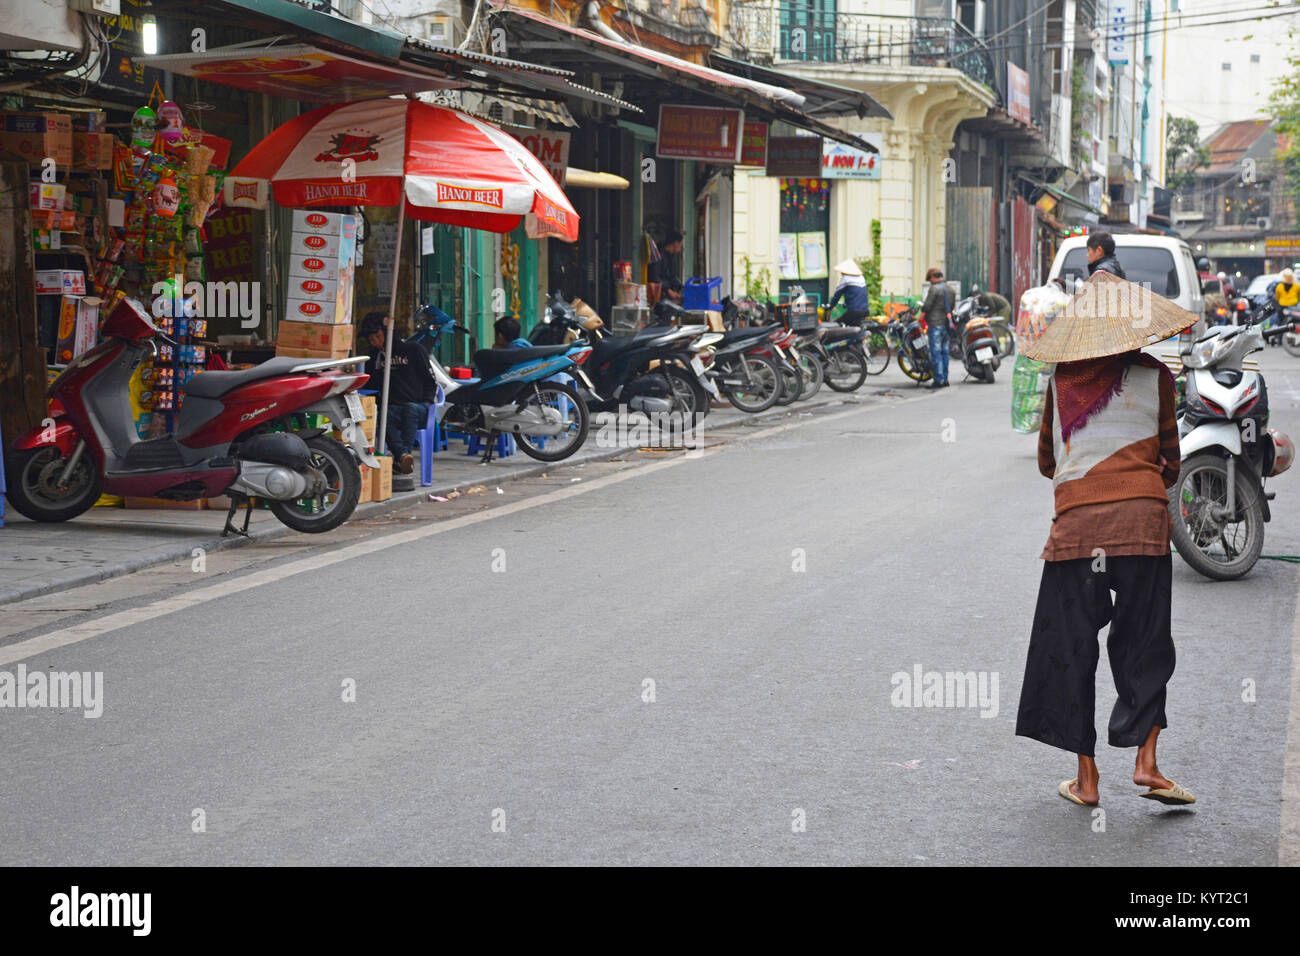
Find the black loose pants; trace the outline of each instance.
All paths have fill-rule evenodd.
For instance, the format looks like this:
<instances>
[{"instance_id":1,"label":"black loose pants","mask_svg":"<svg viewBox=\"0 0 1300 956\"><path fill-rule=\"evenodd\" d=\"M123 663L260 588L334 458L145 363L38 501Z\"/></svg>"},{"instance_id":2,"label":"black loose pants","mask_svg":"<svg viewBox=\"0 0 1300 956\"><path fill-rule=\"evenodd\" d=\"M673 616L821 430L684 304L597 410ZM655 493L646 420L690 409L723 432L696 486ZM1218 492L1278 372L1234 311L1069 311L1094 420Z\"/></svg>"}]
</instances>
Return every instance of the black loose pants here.
<instances>
[{"instance_id":1,"label":"black loose pants","mask_svg":"<svg viewBox=\"0 0 1300 956\"><path fill-rule=\"evenodd\" d=\"M1094 721L1096 668L1099 656L1098 631L1109 623L1107 651L1118 697L1110 717L1108 740L1113 747L1137 747L1144 743L1153 726L1166 727L1166 685L1175 670L1175 652L1171 631L1171 555L1155 556L1120 556L1045 562L1034 620L1018 711L1016 733L1080 755L1094 756L1096 737Z\"/></svg>"}]
</instances>

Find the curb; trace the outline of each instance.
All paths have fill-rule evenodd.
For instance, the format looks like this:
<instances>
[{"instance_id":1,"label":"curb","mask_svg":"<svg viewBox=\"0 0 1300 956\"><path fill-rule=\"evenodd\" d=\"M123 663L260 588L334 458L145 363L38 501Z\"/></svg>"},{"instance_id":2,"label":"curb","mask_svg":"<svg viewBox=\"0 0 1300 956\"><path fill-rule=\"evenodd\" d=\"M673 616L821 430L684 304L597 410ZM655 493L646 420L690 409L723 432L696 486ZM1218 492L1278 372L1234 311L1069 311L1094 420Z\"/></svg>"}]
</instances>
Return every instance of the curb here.
<instances>
[{"instance_id":1,"label":"curb","mask_svg":"<svg viewBox=\"0 0 1300 956\"><path fill-rule=\"evenodd\" d=\"M109 567L92 569L56 583L19 588L0 588L0 606L108 580L160 565L190 559L195 548L212 553L297 532L283 525L276 525L250 531L248 536L198 538L160 550L153 550L146 556ZM358 505L348 522L405 510L428 500L428 494L441 495L485 482L481 478L440 485L420 486L382 502L367 502ZM590 462L606 461L637 451L626 447L616 447L552 463L541 462L495 477L497 483L503 484ZM847 400L838 396L819 401L813 400L728 421L723 427L753 423L791 415Z\"/></svg>"}]
</instances>

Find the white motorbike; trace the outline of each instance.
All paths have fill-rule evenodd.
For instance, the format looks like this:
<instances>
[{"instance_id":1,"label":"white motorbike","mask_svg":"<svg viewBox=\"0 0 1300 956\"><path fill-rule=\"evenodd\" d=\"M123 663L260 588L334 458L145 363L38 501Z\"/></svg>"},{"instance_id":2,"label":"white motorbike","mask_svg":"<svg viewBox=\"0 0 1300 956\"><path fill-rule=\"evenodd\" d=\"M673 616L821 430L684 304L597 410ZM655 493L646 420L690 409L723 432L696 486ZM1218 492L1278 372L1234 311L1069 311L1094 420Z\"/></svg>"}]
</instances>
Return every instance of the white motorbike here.
<instances>
[{"instance_id":1,"label":"white motorbike","mask_svg":"<svg viewBox=\"0 0 1300 956\"><path fill-rule=\"evenodd\" d=\"M1259 326L1215 326L1182 353L1186 384L1179 422L1181 465L1179 479L1169 492L1173 543L1184 560L1199 573L1218 580L1236 579L1251 571L1263 548L1264 523L1270 520L1269 502L1276 494L1265 490L1264 481L1289 469L1296 453L1290 437L1268 426L1269 412L1265 380L1258 371L1243 369L1245 355L1264 349L1264 337Z\"/></svg>"}]
</instances>

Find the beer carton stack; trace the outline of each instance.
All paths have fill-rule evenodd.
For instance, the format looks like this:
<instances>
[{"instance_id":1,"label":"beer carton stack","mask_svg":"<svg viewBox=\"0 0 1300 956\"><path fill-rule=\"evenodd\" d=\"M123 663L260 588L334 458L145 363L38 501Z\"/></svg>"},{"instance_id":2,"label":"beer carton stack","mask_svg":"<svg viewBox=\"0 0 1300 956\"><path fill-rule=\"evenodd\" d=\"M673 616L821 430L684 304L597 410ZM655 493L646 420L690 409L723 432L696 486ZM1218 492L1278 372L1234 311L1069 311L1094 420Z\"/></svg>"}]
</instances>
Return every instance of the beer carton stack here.
<instances>
[{"instance_id":1,"label":"beer carton stack","mask_svg":"<svg viewBox=\"0 0 1300 956\"><path fill-rule=\"evenodd\" d=\"M285 319L278 328L276 355L327 359L346 357L351 354L353 341L352 307L356 246L356 216L298 209L293 216Z\"/></svg>"}]
</instances>

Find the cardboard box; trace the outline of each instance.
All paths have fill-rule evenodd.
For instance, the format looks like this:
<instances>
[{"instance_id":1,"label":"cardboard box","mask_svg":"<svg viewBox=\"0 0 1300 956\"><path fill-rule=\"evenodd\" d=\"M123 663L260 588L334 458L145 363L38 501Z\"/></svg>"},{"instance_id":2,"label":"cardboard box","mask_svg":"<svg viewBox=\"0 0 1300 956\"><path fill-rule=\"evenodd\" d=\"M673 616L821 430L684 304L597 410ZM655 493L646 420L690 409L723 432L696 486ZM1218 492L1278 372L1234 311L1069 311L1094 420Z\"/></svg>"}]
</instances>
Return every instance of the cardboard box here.
<instances>
[{"instance_id":1,"label":"cardboard box","mask_svg":"<svg viewBox=\"0 0 1300 956\"><path fill-rule=\"evenodd\" d=\"M285 320L297 322L339 326L350 325L351 316L339 307L338 303L334 299L323 301L291 297L286 302Z\"/></svg>"},{"instance_id":2,"label":"cardboard box","mask_svg":"<svg viewBox=\"0 0 1300 956\"><path fill-rule=\"evenodd\" d=\"M340 247L340 236L323 233L305 233L295 232L291 234L290 253L294 255L313 256L328 260L338 260Z\"/></svg>"},{"instance_id":3,"label":"cardboard box","mask_svg":"<svg viewBox=\"0 0 1300 956\"><path fill-rule=\"evenodd\" d=\"M83 169L107 170L112 168L113 158L113 148L117 141L114 135L107 133L86 133L74 131L72 135L72 166Z\"/></svg>"},{"instance_id":4,"label":"cardboard box","mask_svg":"<svg viewBox=\"0 0 1300 956\"><path fill-rule=\"evenodd\" d=\"M38 270L35 274L37 294L64 295L86 295L85 272L73 270Z\"/></svg>"},{"instance_id":5,"label":"cardboard box","mask_svg":"<svg viewBox=\"0 0 1300 956\"><path fill-rule=\"evenodd\" d=\"M393 461L391 456L376 456L382 467L375 469L363 467L363 480L368 479L371 485L371 500L376 502L388 500L392 497L392 467Z\"/></svg>"},{"instance_id":6,"label":"cardboard box","mask_svg":"<svg viewBox=\"0 0 1300 956\"><path fill-rule=\"evenodd\" d=\"M38 182L29 182L29 197L30 207L33 212L40 211L63 211L66 195L66 186L62 184Z\"/></svg>"},{"instance_id":7,"label":"cardboard box","mask_svg":"<svg viewBox=\"0 0 1300 956\"><path fill-rule=\"evenodd\" d=\"M328 213L311 210L295 210L293 214L291 231L295 233L317 234L338 236L342 234L344 224L344 220L350 220L355 229L355 217L350 215L337 213Z\"/></svg>"},{"instance_id":8,"label":"cardboard box","mask_svg":"<svg viewBox=\"0 0 1300 956\"><path fill-rule=\"evenodd\" d=\"M64 132L72 134L72 119L71 114L48 112L4 112L3 117L3 131L7 133L51 133Z\"/></svg>"},{"instance_id":9,"label":"cardboard box","mask_svg":"<svg viewBox=\"0 0 1300 956\"><path fill-rule=\"evenodd\" d=\"M41 166L46 158L52 158L58 166L71 166L73 159L73 135L70 115L54 113L5 113L4 118L4 130L0 135L0 151L26 159L33 166Z\"/></svg>"},{"instance_id":10,"label":"cardboard box","mask_svg":"<svg viewBox=\"0 0 1300 956\"><path fill-rule=\"evenodd\" d=\"M375 432L377 420L377 403L375 397L369 396L360 396L366 417L366 421L362 423L362 431L373 447L375 441Z\"/></svg>"},{"instance_id":11,"label":"cardboard box","mask_svg":"<svg viewBox=\"0 0 1300 956\"><path fill-rule=\"evenodd\" d=\"M354 331L352 325L335 325L290 321L284 321L278 326L277 345L289 348L298 348L310 350L325 350L331 352L343 350L345 354L351 351Z\"/></svg>"},{"instance_id":12,"label":"cardboard box","mask_svg":"<svg viewBox=\"0 0 1300 956\"><path fill-rule=\"evenodd\" d=\"M346 348L336 350L312 349L277 345L275 355L282 356L309 359L325 360L350 357L350 350Z\"/></svg>"},{"instance_id":13,"label":"cardboard box","mask_svg":"<svg viewBox=\"0 0 1300 956\"><path fill-rule=\"evenodd\" d=\"M365 503L371 501L372 482L369 478L369 470L365 465L361 465L360 468L362 480L360 494L358 500L358 504Z\"/></svg>"},{"instance_id":14,"label":"cardboard box","mask_svg":"<svg viewBox=\"0 0 1300 956\"><path fill-rule=\"evenodd\" d=\"M77 296L64 296L61 303L58 339L55 354L55 363L66 364L92 349L98 336L99 309L100 303L99 298L84 298Z\"/></svg>"},{"instance_id":15,"label":"cardboard box","mask_svg":"<svg viewBox=\"0 0 1300 956\"><path fill-rule=\"evenodd\" d=\"M313 276L295 276L290 278L288 285L288 297L292 300L302 300L334 303L337 297L337 279L324 279Z\"/></svg>"},{"instance_id":16,"label":"cardboard box","mask_svg":"<svg viewBox=\"0 0 1300 956\"><path fill-rule=\"evenodd\" d=\"M290 255L288 274L292 280L299 278L313 278L323 281L336 281L339 276L339 269L337 260L307 255Z\"/></svg>"}]
</instances>

